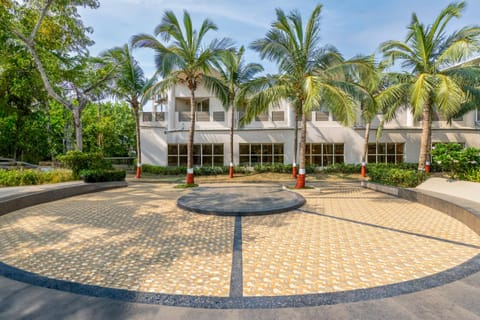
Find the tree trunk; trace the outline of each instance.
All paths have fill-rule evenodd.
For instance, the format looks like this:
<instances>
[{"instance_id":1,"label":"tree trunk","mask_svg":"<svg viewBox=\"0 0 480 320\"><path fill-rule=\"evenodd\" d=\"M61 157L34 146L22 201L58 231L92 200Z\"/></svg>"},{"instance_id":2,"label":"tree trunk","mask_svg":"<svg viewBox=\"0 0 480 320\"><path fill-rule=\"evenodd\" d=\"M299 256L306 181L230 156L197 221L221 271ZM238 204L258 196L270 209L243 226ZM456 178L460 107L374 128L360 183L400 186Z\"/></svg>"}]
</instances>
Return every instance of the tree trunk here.
<instances>
[{"instance_id":1,"label":"tree trunk","mask_svg":"<svg viewBox=\"0 0 480 320\"><path fill-rule=\"evenodd\" d=\"M75 137L76 149L79 151L83 151L83 132L81 116L82 108L78 107L80 106L76 106L71 109L73 116L75 128Z\"/></svg>"},{"instance_id":2,"label":"tree trunk","mask_svg":"<svg viewBox=\"0 0 480 320\"><path fill-rule=\"evenodd\" d=\"M234 145L234 135L235 115L235 109L233 103L231 106L231 119L230 138L230 164L229 177L232 178L233 178L234 157L234 149L233 151Z\"/></svg>"},{"instance_id":3,"label":"tree trunk","mask_svg":"<svg viewBox=\"0 0 480 320\"><path fill-rule=\"evenodd\" d=\"M300 143L299 166L299 171L295 188L299 189L300 188L304 188L305 186L306 171L305 168L305 158L306 136L306 111L305 113L303 102L301 107L302 113L301 139Z\"/></svg>"},{"instance_id":4,"label":"tree trunk","mask_svg":"<svg viewBox=\"0 0 480 320\"><path fill-rule=\"evenodd\" d=\"M362 157L361 159L362 163L366 163L367 159L368 148L370 129L371 123L369 122L367 122L365 126L364 143Z\"/></svg>"},{"instance_id":5,"label":"tree trunk","mask_svg":"<svg viewBox=\"0 0 480 320\"><path fill-rule=\"evenodd\" d=\"M422 126L422 132L420 150L418 168L418 170L425 171L425 165L426 161L430 161L430 147L429 143L431 135L431 104L428 100L424 107L423 113Z\"/></svg>"},{"instance_id":6,"label":"tree trunk","mask_svg":"<svg viewBox=\"0 0 480 320\"><path fill-rule=\"evenodd\" d=\"M138 101L134 100L132 103L132 107L134 114L135 123L136 135L136 143L137 163L136 174L136 178L141 178L142 159L141 156L141 142L140 131L139 110L139 105Z\"/></svg>"},{"instance_id":7,"label":"tree trunk","mask_svg":"<svg viewBox=\"0 0 480 320\"><path fill-rule=\"evenodd\" d=\"M194 184L193 160L193 148L194 142L195 120L195 112L196 108L195 103L195 89L190 89L191 92L190 103L191 108L190 113L190 121L189 138L187 146L187 171L186 184Z\"/></svg>"},{"instance_id":8,"label":"tree trunk","mask_svg":"<svg viewBox=\"0 0 480 320\"><path fill-rule=\"evenodd\" d=\"M299 111L295 110L295 115L294 134L293 158L292 173L292 178L296 178L297 176L297 170L296 166L297 164L298 144L298 112Z\"/></svg>"}]
</instances>

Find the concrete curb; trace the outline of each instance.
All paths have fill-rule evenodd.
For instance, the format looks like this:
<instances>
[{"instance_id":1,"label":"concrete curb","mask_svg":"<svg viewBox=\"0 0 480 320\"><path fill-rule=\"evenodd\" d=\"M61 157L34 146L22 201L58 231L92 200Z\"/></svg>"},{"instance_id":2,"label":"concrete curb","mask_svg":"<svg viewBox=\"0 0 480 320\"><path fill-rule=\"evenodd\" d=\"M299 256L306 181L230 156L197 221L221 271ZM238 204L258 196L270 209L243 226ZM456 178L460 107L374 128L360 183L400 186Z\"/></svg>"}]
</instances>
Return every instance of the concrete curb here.
<instances>
[{"instance_id":1,"label":"concrete curb","mask_svg":"<svg viewBox=\"0 0 480 320\"><path fill-rule=\"evenodd\" d=\"M434 209L442 212L456 219L464 224L475 232L480 236L480 204L476 203L472 201L435 192L417 189L411 189L399 188L391 186L387 186L362 180L361 186L376 191L388 194L404 199L422 204Z\"/></svg>"},{"instance_id":2,"label":"concrete curb","mask_svg":"<svg viewBox=\"0 0 480 320\"><path fill-rule=\"evenodd\" d=\"M20 193L16 195L0 198L0 216L8 213L17 210L43 203L54 201L78 195L95 192L116 188L127 187L128 183L125 181L114 181L116 182L86 183L80 182L77 184L61 185L57 188L52 188L39 191Z\"/></svg>"}]
</instances>

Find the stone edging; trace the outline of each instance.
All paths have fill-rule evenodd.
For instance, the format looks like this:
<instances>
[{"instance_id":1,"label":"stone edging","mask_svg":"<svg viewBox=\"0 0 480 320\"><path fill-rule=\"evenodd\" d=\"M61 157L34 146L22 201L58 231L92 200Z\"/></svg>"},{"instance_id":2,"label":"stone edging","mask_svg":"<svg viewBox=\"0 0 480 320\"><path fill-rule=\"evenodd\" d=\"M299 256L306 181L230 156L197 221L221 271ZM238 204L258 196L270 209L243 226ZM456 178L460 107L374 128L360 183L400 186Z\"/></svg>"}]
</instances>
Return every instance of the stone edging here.
<instances>
[{"instance_id":1,"label":"stone edging","mask_svg":"<svg viewBox=\"0 0 480 320\"><path fill-rule=\"evenodd\" d=\"M128 183L125 181L117 181L113 182L91 183L83 183L63 185L58 188L52 188L40 191L28 192L18 194L18 195L0 198L0 216L8 213L14 211L39 204L58 200L78 195L95 192L116 188L127 187Z\"/></svg>"},{"instance_id":2,"label":"stone edging","mask_svg":"<svg viewBox=\"0 0 480 320\"><path fill-rule=\"evenodd\" d=\"M480 205L471 201L435 192L417 189L409 189L393 187L370 182L362 180L361 185L366 188L398 197L407 200L425 205L431 208L442 212L456 219L464 224L475 232L480 236Z\"/></svg>"}]
</instances>

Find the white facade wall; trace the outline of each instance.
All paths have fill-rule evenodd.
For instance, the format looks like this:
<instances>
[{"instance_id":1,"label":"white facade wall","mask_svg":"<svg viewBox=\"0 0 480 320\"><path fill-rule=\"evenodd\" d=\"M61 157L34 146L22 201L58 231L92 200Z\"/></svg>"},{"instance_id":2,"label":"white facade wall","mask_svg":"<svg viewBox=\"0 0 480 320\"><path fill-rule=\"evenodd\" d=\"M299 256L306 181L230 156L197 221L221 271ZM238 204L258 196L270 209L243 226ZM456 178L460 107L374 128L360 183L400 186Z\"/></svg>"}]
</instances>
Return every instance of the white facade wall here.
<instances>
[{"instance_id":1,"label":"white facade wall","mask_svg":"<svg viewBox=\"0 0 480 320\"><path fill-rule=\"evenodd\" d=\"M185 144L188 140L188 131L190 123L179 121L179 115L175 108L175 98L188 99L191 93L185 87L176 87L169 91L167 101L167 111L163 121L141 121L142 163L167 166L167 144ZM284 163L293 163L293 146L295 115L288 103L284 102L278 106L269 110L268 121L254 121L240 129L236 127L234 141L234 163L239 164L239 143L284 143ZM336 122L330 113L327 121L316 121L315 113L307 124L307 143L340 143L344 144L345 163L360 163L363 146L364 128L362 121L357 121L354 127L348 128ZM195 138L195 144L207 143L224 144L224 164L228 165L230 161L230 133L231 111L225 112L224 121L214 121L212 113L225 111L220 101L203 88L199 88L196 92L196 98L209 98L209 121L196 121ZM399 111L395 120L385 124L382 135L378 142L387 142L404 143L404 162L418 162L421 133L421 122L415 120L408 108L404 108ZM433 121L432 142L459 142L469 146L480 148L480 126L476 112L471 112L463 117L462 121L453 121L451 125L444 121ZM373 121L369 142L374 144L376 140L376 129L381 120L381 114ZM284 111L284 121L272 121L272 112ZM237 113L234 119L238 120L239 115Z\"/></svg>"}]
</instances>

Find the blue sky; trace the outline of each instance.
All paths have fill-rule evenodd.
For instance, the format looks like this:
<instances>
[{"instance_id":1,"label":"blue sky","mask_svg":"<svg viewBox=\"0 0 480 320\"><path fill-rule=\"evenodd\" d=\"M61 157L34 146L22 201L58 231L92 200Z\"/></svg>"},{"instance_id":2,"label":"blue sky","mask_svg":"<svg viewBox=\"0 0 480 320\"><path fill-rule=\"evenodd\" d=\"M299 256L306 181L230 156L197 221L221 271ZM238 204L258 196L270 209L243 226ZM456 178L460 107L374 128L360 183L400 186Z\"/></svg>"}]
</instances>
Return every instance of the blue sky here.
<instances>
[{"instance_id":1,"label":"blue sky","mask_svg":"<svg viewBox=\"0 0 480 320\"><path fill-rule=\"evenodd\" d=\"M228 37L234 40L236 44L248 46L251 42L264 36L275 17L275 8L281 8L287 12L293 9L299 9L305 22L317 2L322 4L321 36L322 44L330 44L336 46L347 59L358 54L373 54L381 42L388 40L404 40L407 26L410 21L412 13L416 13L424 24L430 24L440 11L453 1L441 0L324 0L320 2L307 0L293 1L282 0L278 1L264 0L167 0L101 0L101 7L96 10L81 10L82 18L86 25L93 27L94 31L91 37L96 43L91 49L92 54L97 54L102 51L128 42L132 35L140 33L152 34L155 26L159 24L164 10L172 10L180 15L184 9L188 10L197 26L203 19L208 18L215 22L220 29L210 35L217 38ZM451 22L449 26L451 31L467 25L480 24L480 0L469 0L462 17ZM154 71L153 52L147 49L135 49L135 56L139 60L147 75L151 75ZM255 52L247 51L246 58L249 62L262 62L267 72L276 72L275 65L261 60Z\"/></svg>"}]
</instances>

